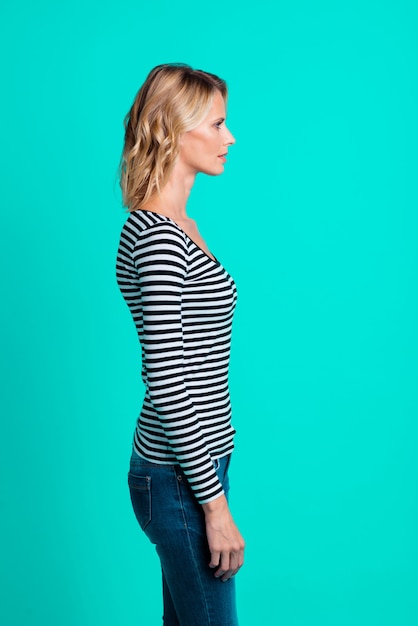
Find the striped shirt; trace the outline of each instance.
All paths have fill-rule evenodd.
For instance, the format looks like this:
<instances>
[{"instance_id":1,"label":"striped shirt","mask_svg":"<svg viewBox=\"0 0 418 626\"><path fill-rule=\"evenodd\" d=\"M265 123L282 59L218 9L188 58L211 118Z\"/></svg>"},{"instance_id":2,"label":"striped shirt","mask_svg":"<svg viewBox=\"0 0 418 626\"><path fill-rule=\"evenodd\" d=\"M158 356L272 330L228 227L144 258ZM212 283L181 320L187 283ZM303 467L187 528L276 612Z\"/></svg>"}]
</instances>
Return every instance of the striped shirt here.
<instances>
[{"instance_id":1,"label":"striped shirt","mask_svg":"<svg viewBox=\"0 0 418 626\"><path fill-rule=\"evenodd\" d=\"M137 331L142 351L142 376L145 386L145 397L134 435L134 448L141 457L158 464L180 464L197 499L201 504L211 501L224 493L212 461L232 452L235 431L231 424L231 409L228 385L228 374L232 320L237 296L235 283L223 266L212 259L170 218L153 212L141 210L131 213L122 229L117 259L117 280L122 294L131 312Z\"/></svg>"}]
</instances>

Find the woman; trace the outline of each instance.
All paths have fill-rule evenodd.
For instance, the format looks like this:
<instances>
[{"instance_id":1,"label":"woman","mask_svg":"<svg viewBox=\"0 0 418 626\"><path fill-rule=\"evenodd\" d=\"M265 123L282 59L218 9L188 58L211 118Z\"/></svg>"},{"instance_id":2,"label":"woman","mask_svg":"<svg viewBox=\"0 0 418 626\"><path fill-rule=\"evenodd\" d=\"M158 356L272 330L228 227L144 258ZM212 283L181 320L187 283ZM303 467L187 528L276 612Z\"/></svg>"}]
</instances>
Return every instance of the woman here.
<instances>
[{"instance_id":1,"label":"woman","mask_svg":"<svg viewBox=\"0 0 418 626\"><path fill-rule=\"evenodd\" d=\"M125 120L125 142L121 162L121 184L124 203L131 213L122 230L117 262L118 284L133 316L141 346L145 397L135 432L128 480L133 507L139 524L156 547L161 563L163 580L164 622L167 626L236 625L234 576L243 564L244 541L232 518L228 505L228 469L235 431L232 426L228 384L228 369L232 318L236 300L236 289L233 279L209 250L193 220L187 217L186 204L197 173L218 175L223 172L228 150L235 141L225 124L226 83L217 76L182 65L165 64L154 68L139 91Z\"/></svg>"}]
</instances>

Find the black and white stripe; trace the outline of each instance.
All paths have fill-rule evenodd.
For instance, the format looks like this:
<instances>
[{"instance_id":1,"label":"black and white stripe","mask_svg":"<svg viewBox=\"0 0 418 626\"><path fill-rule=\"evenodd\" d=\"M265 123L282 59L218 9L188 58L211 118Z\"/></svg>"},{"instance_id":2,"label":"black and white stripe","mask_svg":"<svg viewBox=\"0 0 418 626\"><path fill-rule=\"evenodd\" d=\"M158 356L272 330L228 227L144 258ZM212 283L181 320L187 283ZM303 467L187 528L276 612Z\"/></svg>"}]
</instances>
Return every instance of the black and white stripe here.
<instances>
[{"instance_id":1,"label":"black and white stripe","mask_svg":"<svg viewBox=\"0 0 418 626\"><path fill-rule=\"evenodd\" d=\"M211 259L170 218L148 211L132 212L122 230L117 260L117 278L120 289L130 309L137 329L142 351L142 375L146 390L142 411L138 419L133 443L138 454L152 462L163 464L180 463L199 502L208 502L224 493L213 466L213 460L232 452L235 431L231 424L231 410L228 386L228 373L232 319L237 296L234 281L220 263Z\"/></svg>"}]
</instances>

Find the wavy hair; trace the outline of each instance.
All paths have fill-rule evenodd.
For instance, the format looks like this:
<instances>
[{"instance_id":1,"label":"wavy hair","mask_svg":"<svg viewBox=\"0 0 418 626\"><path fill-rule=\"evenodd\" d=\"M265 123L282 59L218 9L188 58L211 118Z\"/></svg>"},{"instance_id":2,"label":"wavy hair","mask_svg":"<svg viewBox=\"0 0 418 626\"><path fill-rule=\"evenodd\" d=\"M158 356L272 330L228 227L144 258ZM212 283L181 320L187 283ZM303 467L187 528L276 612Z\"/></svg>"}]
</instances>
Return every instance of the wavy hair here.
<instances>
[{"instance_id":1,"label":"wavy hair","mask_svg":"<svg viewBox=\"0 0 418 626\"><path fill-rule=\"evenodd\" d=\"M141 209L147 201L162 189L169 178L180 149L180 138L182 134L195 128L202 122L208 113L215 93L219 91L226 100L227 88L225 81L213 74L193 69L185 64L163 64L157 66L150 72L135 98L131 108L124 120L125 136L119 171L123 202L129 211Z\"/></svg>"}]
</instances>

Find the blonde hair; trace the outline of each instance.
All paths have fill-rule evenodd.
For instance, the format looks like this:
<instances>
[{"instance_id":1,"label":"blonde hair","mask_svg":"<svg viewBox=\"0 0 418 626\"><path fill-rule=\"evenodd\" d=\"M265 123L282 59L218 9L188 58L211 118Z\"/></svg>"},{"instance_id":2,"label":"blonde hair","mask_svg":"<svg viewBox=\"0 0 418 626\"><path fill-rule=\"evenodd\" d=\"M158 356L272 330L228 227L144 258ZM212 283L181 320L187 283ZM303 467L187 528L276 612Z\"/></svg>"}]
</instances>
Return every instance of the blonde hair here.
<instances>
[{"instance_id":1,"label":"blonde hair","mask_svg":"<svg viewBox=\"0 0 418 626\"><path fill-rule=\"evenodd\" d=\"M197 127L208 114L214 94L219 91L225 100L227 96L227 87L225 81L213 74L194 69L184 64L164 64L156 67L151 71L136 96L130 110L124 119L125 139L119 170L123 202L130 212L139 209L163 188L169 177L179 152L181 135Z\"/></svg>"}]
</instances>

